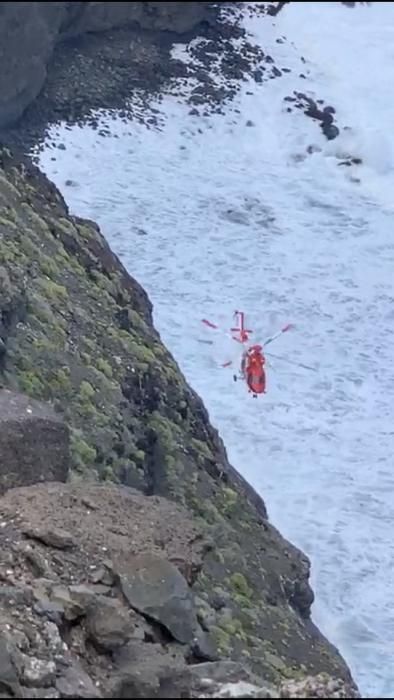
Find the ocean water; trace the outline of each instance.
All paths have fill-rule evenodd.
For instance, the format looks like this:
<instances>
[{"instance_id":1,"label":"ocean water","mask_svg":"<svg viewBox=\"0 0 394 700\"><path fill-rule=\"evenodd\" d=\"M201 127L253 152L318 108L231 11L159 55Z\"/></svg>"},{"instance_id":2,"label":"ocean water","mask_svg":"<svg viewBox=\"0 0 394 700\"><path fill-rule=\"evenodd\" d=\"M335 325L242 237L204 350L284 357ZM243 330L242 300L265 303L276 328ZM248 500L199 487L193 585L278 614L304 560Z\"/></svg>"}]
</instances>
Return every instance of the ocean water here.
<instances>
[{"instance_id":1,"label":"ocean water","mask_svg":"<svg viewBox=\"0 0 394 700\"><path fill-rule=\"evenodd\" d=\"M111 129L116 137L103 139L88 127L57 128L66 151L43 150L40 164L60 188L73 212L96 220L131 274L143 284L153 301L155 324L191 385L200 393L228 449L229 459L265 498L272 522L311 557L315 593L314 620L345 656L364 695L394 698L394 550L393 537L394 513L394 351L394 96L394 3L373 2L371 7L346 8L339 3L292 3L275 18L245 15L243 22L252 38L273 57L278 68L287 67L292 71L262 84L243 83L235 102L238 112L227 106L224 116L198 117L189 114L189 107L172 93L158 107L165 119L160 131L137 124L125 126L114 113ZM272 345L272 351L286 359L273 359L268 371L268 395L255 401L220 363L235 355L230 340L203 328L201 318L208 318L229 329L235 309L244 309L257 341L291 321L296 327ZM336 107L341 136L328 143L315 123L283 101L297 89ZM362 166L339 166L346 154L363 158ZM177 45L173 53L186 59L185 47ZM308 364L315 370L307 370L294 363ZM211 337L213 344L200 343Z\"/></svg>"}]
</instances>

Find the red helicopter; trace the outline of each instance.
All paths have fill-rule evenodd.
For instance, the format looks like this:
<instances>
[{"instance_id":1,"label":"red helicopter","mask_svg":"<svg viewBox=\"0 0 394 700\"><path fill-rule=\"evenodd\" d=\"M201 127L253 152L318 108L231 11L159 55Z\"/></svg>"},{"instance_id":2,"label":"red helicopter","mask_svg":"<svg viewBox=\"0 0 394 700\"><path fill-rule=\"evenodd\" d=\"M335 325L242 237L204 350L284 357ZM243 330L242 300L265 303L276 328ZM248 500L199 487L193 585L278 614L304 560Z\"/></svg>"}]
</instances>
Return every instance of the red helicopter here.
<instances>
[{"instance_id":1,"label":"red helicopter","mask_svg":"<svg viewBox=\"0 0 394 700\"><path fill-rule=\"evenodd\" d=\"M267 362L266 357L265 347L277 339L284 333L294 328L294 324L287 324L272 336L267 338L262 344L252 344L243 351L238 375L234 374L233 377L235 382L239 378L245 382L248 388L248 392L252 394L254 398L261 394L265 394L267 386L266 369ZM236 311L234 315L235 317L235 327L230 329L230 332L223 332L217 325L206 319L202 319L202 323L206 326L219 332L231 338L235 341L245 346L249 343L250 335L254 332L246 327L245 318L245 313L241 311ZM306 369L315 371L315 368L299 363L294 363ZM229 361L222 364L222 367L228 367L232 365L233 361ZM285 358L271 354L272 357L276 357L281 360L292 362ZM213 341L204 341L210 343Z\"/></svg>"}]
</instances>

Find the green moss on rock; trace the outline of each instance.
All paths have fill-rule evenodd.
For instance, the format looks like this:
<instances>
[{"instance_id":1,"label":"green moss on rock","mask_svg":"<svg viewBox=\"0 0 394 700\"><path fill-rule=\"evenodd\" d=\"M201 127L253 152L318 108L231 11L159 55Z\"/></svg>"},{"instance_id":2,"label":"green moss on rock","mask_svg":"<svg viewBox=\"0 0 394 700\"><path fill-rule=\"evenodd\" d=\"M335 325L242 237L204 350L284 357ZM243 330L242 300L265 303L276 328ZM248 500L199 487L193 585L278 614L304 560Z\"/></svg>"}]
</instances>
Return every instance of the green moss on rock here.
<instances>
[{"instance_id":1,"label":"green moss on rock","mask_svg":"<svg viewBox=\"0 0 394 700\"><path fill-rule=\"evenodd\" d=\"M19 387L21 391L27 394L32 398L41 399L45 396L45 386L41 379L34 370L30 371L22 371L17 373Z\"/></svg>"},{"instance_id":2,"label":"green moss on rock","mask_svg":"<svg viewBox=\"0 0 394 700\"><path fill-rule=\"evenodd\" d=\"M81 470L86 470L94 465L97 455L95 448L89 445L80 435L77 431L73 431L71 439L71 452L75 466Z\"/></svg>"},{"instance_id":3,"label":"green moss on rock","mask_svg":"<svg viewBox=\"0 0 394 700\"><path fill-rule=\"evenodd\" d=\"M235 593L245 598L250 599L254 593L248 584L245 577L242 573L236 572L230 578L230 584Z\"/></svg>"},{"instance_id":4,"label":"green moss on rock","mask_svg":"<svg viewBox=\"0 0 394 700\"><path fill-rule=\"evenodd\" d=\"M110 363L106 360L103 358L99 358L97 362L97 368L100 372L104 373L106 377L111 378L112 378L113 374L113 370Z\"/></svg>"},{"instance_id":5,"label":"green moss on rock","mask_svg":"<svg viewBox=\"0 0 394 700\"><path fill-rule=\"evenodd\" d=\"M41 289L44 295L48 300L57 302L58 301L65 302L68 298L68 293L66 287L63 285L58 284L52 280L48 278L44 277L40 282Z\"/></svg>"}]
</instances>

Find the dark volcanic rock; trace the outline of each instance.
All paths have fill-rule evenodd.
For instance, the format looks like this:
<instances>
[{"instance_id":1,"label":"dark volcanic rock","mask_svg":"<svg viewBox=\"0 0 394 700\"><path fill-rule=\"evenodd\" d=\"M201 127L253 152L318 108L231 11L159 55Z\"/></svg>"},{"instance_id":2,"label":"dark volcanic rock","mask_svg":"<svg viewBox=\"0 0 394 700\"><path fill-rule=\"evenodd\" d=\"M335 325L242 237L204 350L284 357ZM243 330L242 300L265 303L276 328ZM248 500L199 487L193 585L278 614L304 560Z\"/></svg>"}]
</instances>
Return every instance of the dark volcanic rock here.
<instances>
[{"instance_id":1,"label":"dark volcanic rock","mask_svg":"<svg viewBox=\"0 0 394 700\"><path fill-rule=\"evenodd\" d=\"M99 651L112 651L124 645L131 637L134 629L128 610L117 600L100 597L92 604L88 611L86 622L88 639L94 644Z\"/></svg>"},{"instance_id":2,"label":"dark volcanic rock","mask_svg":"<svg viewBox=\"0 0 394 700\"><path fill-rule=\"evenodd\" d=\"M197 620L191 593L185 579L171 563L160 557L150 554L142 554L125 561L119 561L115 566L115 570L119 577L120 585L123 593L131 607L164 626L176 640L185 644L192 641L197 627Z\"/></svg>"},{"instance_id":3,"label":"dark volcanic rock","mask_svg":"<svg viewBox=\"0 0 394 700\"><path fill-rule=\"evenodd\" d=\"M17 486L28 485L43 481L66 481L69 468L69 430L62 420L54 412L51 406L36 401L26 396L2 389L0 393L0 453L1 457L0 476L0 491Z\"/></svg>"},{"instance_id":4,"label":"dark volcanic rock","mask_svg":"<svg viewBox=\"0 0 394 700\"><path fill-rule=\"evenodd\" d=\"M334 123L334 116L336 112L335 108L329 105L322 107L324 100L315 100L301 92L294 91L297 101L295 106L298 108L303 110L305 115L320 123L321 130L328 140L333 140L339 135L340 131L338 127ZM283 101L294 101L294 97L286 96Z\"/></svg>"},{"instance_id":5,"label":"dark volcanic rock","mask_svg":"<svg viewBox=\"0 0 394 700\"><path fill-rule=\"evenodd\" d=\"M100 32L114 28L135 24L144 29L182 33L190 30L209 18L210 3L206 2L65 2L8 2L2 4L0 18L0 42L2 49L2 68L0 76L0 127L8 124L18 118L29 104L38 95L45 81L47 66L56 45L61 41L79 36L87 32Z\"/></svg>"}]
</instances>

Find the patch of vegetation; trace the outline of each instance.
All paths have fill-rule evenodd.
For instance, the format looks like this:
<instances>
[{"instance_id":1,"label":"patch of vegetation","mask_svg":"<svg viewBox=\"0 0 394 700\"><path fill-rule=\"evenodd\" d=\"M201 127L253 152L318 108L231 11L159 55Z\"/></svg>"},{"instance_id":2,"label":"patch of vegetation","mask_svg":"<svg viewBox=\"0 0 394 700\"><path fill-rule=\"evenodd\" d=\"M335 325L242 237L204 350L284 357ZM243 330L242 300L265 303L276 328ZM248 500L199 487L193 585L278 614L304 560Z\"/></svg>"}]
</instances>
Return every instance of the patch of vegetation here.
<instances>
[{"instance_id":1,"label":"patch of vegetation","mask_svg":"<svg viewBox=\"0 0 394 700\"><path fill-rule=\"evenodd\" d=\"M55 282L47 278L43 278L40 282L40 286L43 292L47 299L55 302L58 301L64 302L68 300L68 293L66 287Z\"/></svg>"},{"instance_id":2,"label":"patch of vegetation","mask_svg":"<svg viewBox=\"0 0 394 700\"><path fill-rule=\"evenodd\" d=\"M84 471L94 466L97 455L96 449L88 444L83 438L78 430L71 431L71 455L74 466L79 470Z\"/></svg>"}]
</instances>

